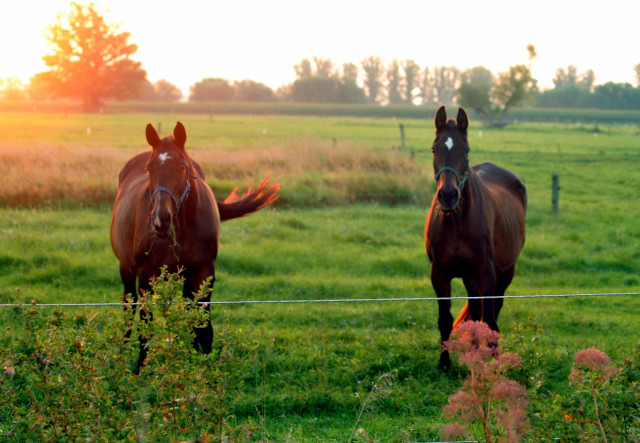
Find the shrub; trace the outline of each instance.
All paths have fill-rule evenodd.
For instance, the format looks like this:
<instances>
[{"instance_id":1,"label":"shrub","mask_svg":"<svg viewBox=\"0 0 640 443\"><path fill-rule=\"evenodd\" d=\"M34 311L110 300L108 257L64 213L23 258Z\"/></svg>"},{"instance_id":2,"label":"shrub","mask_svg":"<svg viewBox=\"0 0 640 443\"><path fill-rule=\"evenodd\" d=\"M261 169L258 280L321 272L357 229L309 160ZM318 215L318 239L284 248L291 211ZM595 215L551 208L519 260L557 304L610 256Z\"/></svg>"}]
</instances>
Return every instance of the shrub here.
<instances>
[{"instance_id":1,"label":"shrub","mask_svg":"<svg viewBox=\"0 0 640 443\"><path fill-rule=\"evenodd\" d=\"M470 373L460 389L451 397L444 409L444 416L455 419L457 424L444 426L443 436L447 439L471 434L469 426L479 422L487 442L492 442L499 438L511 442L520 441L527 424L526 408L527 404L527 391L518 383L505 377L504 372L520 365L519 355L512 353L500 353L498 349L499 333L491 330L484 322L465 322L453 331L451 340L445 343L446 349L458 356L460 362L468 368Z\"/></svg>"},{"instance_id":2,"label":"shrub","mask_svg":"<svg viewBox=\"0 0 640 443\"><path fill-rule=\"evenodd\" d=\"M139 441L230 440L243 439L253 430L235 426L233 418L233 398L242 386L243 363L249 359L253 351L242 343L228 323L218 329L213 351L210 355L197 354L192 346L193 327L202 323L206 310L197 300L203 296L204 286L192 301L182 298L182 280L177 274L168 274L165 269L160 278L155 281L153 294L142 297L140 309L148 310L155 317L151 323L139 325L140 334L148 339L149 350L147 362L138 377L131 372L138 346L138 341L127 342L122 338L131 314L123 313L119 328L99 323L97 314L84 318L69 319L62 311L56 310L46 317L40 308L28 308L23 313L23 331L15 336L6 361L0 385L6 396L4 407L0 409L3 426L11 423L10 428L2 430L4 437L11 436L19 440L57 441L93 439L97 435L108 441L135 440Z\"/></svg>"}]
</instances>

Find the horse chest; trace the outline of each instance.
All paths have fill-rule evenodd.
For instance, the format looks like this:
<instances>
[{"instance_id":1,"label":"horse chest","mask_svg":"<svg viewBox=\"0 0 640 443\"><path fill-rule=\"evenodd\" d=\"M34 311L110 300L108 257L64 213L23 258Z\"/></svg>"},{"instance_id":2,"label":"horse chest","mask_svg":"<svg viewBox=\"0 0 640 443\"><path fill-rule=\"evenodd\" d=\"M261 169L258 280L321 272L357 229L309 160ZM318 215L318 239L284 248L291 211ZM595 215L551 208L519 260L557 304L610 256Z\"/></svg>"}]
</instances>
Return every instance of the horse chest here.
<instances>
[{"instance_id":1,"label":"horse chest","mask_svg":"<svg viewBox=\"0 0 640 443\"><path fill-rule=\"evenodd\" d=\"M487 242L488 235L484 235L483 230L473 229L460 229L453 220L439 221L437 220L428 224L426 231L427 250L430 260L443 268L454 270L471 268L483 262L485 258L491 255L490 246Z\"/></svg>"}]
</instances>

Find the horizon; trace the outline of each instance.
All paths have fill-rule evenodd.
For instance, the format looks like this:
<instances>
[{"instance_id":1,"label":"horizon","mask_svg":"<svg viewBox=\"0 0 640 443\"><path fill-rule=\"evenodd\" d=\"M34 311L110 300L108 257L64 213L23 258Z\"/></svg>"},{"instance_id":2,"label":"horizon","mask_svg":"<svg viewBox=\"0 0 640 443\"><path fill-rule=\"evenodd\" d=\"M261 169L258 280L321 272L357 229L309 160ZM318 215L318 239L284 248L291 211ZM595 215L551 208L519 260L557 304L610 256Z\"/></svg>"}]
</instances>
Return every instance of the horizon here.
<instances>
[{"instance_id":1,"label":"horizon","mask_svg":"<svg viewBox=\"0 0 640 443\"><path fill-rule=\"evenodd\" d=\"M590 69L595 72L595 85L610 82L636 84L633 67L640 62L622 43L634 39L634 21L640 5L629 6L618 0L599 10L576 6L578 2L560 3L544 0L525 12L502 0L480 5L463 0L456 3L455 14L441 14L439 9L402 0L389 8L370 8L368 3L359 0L345 4L330 0L310 13L297 2L282 0L267 4L252 1L228 4L186 0L179 9L167 1L133 3L122 0L102 0L93 3L109 25L119 24L118 32L130 32L129 42L138 45L138 50L131 58L141 62L150 83L163 79L175 84L186 97L192 85L204 78L219 77L233 82L247 79L265 84L275 90L296 80L294 66L304 59L316 56L333 60L337 69L349 61L361 68L361 61L370 56L379 56L387 67L392 60L413 60L421 67L454 66L462 70L483 65L495 75L517 64L528 64L527 44L534 44L538 56L532 61L531 70L541 90L552 88L556 69L574 65L580 74ZM0 30L2 40L21 43L0 47L0 57L11 62L0 65L0 79L17 78L27 85L31 76L48 69L41 58L50 51L43 33L47 27L57 22L57 14L69 12L69 0L45 1L26 1L11 5L14 19Z\"/></svg>"}]
</instances>

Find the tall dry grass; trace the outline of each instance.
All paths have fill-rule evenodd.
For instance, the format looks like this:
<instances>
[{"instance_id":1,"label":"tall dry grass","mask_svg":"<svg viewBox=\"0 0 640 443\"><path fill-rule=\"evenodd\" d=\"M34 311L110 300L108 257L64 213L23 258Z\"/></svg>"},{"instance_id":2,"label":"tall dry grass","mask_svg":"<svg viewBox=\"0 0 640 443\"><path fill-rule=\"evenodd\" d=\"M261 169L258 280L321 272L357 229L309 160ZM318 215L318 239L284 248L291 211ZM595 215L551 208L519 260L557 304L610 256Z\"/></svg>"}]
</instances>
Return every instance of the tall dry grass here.
<instances>
[{"instance_id":1,"label":"tall dry grass","mask_svg":"<svg viewBox=\"0 0 640 443\"><path fill-rule=\"evenodd\" d=\"M280 204L296 205L335 204L360 200L404 201L429 192L424 166L412 161L407 154L396 151L378 152L361 143L335 143L309 137L292 140L284 145L264 146L259 145L241 150L228 150L202 146L188 152L203 167L209 183L220 198L224 197L236 186L243 187L268 175L275 181L282 183ZM139 150L117 147L102 147L24 146L1 144L0 149L0 205L6 207L57 207L110 204L115 199L118 172L122 165Z\"/></svg>"}]
</instances>

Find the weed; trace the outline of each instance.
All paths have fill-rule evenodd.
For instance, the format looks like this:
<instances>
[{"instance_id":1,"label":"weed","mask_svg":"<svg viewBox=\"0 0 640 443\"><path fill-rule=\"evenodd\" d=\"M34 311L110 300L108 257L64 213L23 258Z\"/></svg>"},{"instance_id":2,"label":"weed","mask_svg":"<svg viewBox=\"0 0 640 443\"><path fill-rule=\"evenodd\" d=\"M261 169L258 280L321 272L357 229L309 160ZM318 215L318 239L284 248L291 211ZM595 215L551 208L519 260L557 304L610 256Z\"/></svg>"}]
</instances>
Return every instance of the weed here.
<instances>
[{"instance_id":1,"label":"weed","mask_svg":"<svg viewBox=\"0 0 640 443\"><path fill-rule=\"evenodd\" d=\"M445 343L446 349L457 355L459 359L469 370L470 374L456 394L449 398L449 403L444 409L444 416L456 419L457 424L445 426L442 433L446 439L469 434L471 428L466 428L462 424L469 426L479 422L486 441L491 443L500 437L510 442L520 441L527 424L526 410L527 404L527 393L522 385L505 377L504 373L509 369L518 367L520 363L519 355L512 353L500 353L498 349L499 333L491 330L484 322L465 322L453 331L451 340Z\"/></svg>"}]
</instances>

